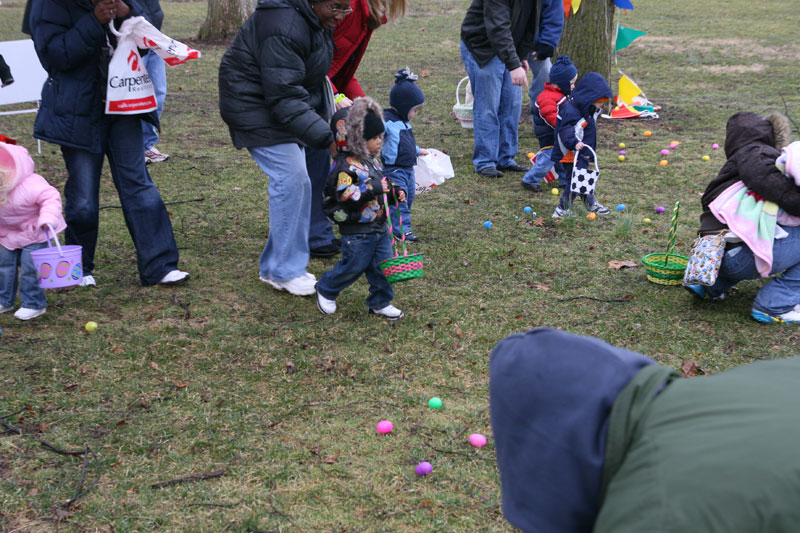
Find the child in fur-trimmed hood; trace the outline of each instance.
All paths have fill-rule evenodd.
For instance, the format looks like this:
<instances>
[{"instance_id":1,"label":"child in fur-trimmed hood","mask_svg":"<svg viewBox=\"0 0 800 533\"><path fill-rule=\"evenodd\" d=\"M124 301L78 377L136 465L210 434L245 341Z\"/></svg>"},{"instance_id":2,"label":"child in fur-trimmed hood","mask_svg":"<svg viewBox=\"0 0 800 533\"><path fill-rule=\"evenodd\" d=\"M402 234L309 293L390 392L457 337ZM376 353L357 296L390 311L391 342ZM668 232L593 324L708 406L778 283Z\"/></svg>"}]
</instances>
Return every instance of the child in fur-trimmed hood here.
<instances>
[{"instance_id":1,"label":"child in fur-trimmed hood","mask_svg":"<svg viewBox=\"0 0 800 533\"><path fill-rule=\"evenodd\" d=\"M404 191L395 187L384 175L379 161L385 128L380 106L370 97L357 98L349 109L345 121L346 143L335 164L326 184L323 210L339 227L342 238L342 258L333 268L322 275L316 285L318 307L323 314L333 314L336 310L336 300L340 293L364 274L370 285L370 293L366 301L370 312L395 321L403 316L403 312L391 305L394 295L393 289L378 266L380 262L391 257L391 245L382 198L388 192L390 199L406 200Z\"/></svg>"}]
</instances>

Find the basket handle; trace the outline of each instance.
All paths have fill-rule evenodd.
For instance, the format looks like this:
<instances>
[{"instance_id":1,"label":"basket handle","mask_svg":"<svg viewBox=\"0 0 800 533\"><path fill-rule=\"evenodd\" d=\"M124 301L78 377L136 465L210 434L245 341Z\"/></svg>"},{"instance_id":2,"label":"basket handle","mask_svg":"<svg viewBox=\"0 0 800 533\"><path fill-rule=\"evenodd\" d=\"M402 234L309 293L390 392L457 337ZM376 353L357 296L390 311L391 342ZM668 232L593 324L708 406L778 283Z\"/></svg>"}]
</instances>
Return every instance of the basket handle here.
<instances>
[{"instance_id":1,"label":"basket handle","mask_svg":"<svg viewBox=\"0 0 800 533\"><path fill-rule=\"evenodd\" d=\"M469 76L462 78L459 82L457 86L456 93L456 105L461 105L461 102L459 97L459 93L461 89L461 87L464 82L465 81L469 80Z\"/></svg>"},{"instance_id":2,"label":"basket handle","mask_svg":"<svg viewBox=\"0 0 800 533\"><path fill-rule=\"evenodd\" d=\"M391 244L393 251L394 257L398 257L399 255L397 248L390 215L387 193L385 191L383 194L384 207L391 237ZM399 225L400 224L401 241L404 257L408 255L405 242L405 235L402 229L402 216L398 208ZM395 204L396 204L398 199L394 198ZM392 191L393 197L394 195L394 191Z\"/></svg>"},{"instance_id":3,"label":"basket handle","mask_svg":"<svg viewBox=\"0 0 800 533\"><path fill-rule=\"evenodd\" d=\"M63 257L64 255L63 251L61 247L58 239L57 234L52 226L48 223L46 223L48 238L48 247L53 247L50 244L50 238L54 241L59 253L59 256Z\"/></svg>"},{"instance_id":4,"label":"basket handle","mask_svg":"<svg viewBox=\"0 0 800 533\"><path fill-rule=\"evenodd\" d=\"M599 174L600 171L599 166L599 162L595 150L593 149L588 145L584 144L584 147L588 149L591 153L593 156L596 170ZM580 151L576 150L575 151L576 156L575 159L576 165L574 166L577 166L577 162Z\"/></svg>"}]
</instances>

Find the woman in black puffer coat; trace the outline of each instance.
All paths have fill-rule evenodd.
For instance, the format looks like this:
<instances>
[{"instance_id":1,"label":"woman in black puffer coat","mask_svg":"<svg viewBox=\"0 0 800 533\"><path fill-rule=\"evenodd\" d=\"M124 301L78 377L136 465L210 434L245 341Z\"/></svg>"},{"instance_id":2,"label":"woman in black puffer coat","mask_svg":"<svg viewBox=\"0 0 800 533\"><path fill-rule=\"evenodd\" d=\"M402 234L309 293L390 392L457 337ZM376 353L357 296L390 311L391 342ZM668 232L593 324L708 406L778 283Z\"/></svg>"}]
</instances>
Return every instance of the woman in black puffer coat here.
<instances>
[{"instance_id":1,"label":"woman in black puffer coat","mask_svg":"<svg viewBox=\"0 0 800 533\"><path fill-rule=\"evenodd\" d=\"M256 10L243 25L221 62L219 73L220 113L229 128L234 147L247 149L269 179L269 235L260 260L260 279L275 288L299 295L314 294L315 276L306 272L309 256L308 236L311 199L311 185L305 162L304 147L335 150L334 137L327 122L326 109L333 108L326 101L328 83L326 78L333 56L332 28L349 12L349 0L259 0Z\"/></svg>"}]
</instances>

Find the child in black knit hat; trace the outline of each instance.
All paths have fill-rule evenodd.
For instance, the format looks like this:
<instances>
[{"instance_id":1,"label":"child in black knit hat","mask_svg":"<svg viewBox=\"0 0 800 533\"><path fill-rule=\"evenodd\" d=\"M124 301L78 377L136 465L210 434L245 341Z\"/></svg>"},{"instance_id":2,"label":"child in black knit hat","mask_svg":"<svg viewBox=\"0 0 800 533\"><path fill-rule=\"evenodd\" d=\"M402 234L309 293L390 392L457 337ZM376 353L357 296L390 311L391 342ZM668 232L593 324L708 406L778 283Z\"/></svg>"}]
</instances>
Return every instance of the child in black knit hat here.
<instances>
[{"instance_id":1,"label":"child in black knit hat","mask_svg":"<svg viewBox=\"0 0 800 533\"><path fill-rule=\"evenodd\" d=\"M415 178L414 169L418 155L427 155L427 151L417 146L410 122L419 111L425 101L425 96L416 83L418 77L407 67L395 73L395 83L390 91L390 107L384 110L384 118L386 126L385 139L382 150L386 175L405 192L407 201L391 208L390 218L395 222L402 218L402 227L398 226L395 232L398 236L403 233L406 241L417 242L419 238L412 232L410 211L415 195Z\"/></svg>"},{"instance_id":2,"label":"child in black knit hat","mask_svg":"<svg viewBox=\"0 0 800 533\"><path fill-rule=\"evenodd\" d=\"M372 98L357 98L349 109L345 121L346 141L326 184L322 211L338 225L342 238L342 258L333 268L322 275L316 285L318 309L324 314L332 314L337 310L336 299L343 290L365 274L370 286L369 295L366 301L370 313L396 320L403 316L402 311L391 305L394 295L392 287L379 267L379 263L391 256L391 246L383 200L383 193L389 193L389 201L396 197L402 203L406 198L404 191L395 187L384 175L379 161L385 128L381 115L381 109Z\"/></svg>"}]
</instances>

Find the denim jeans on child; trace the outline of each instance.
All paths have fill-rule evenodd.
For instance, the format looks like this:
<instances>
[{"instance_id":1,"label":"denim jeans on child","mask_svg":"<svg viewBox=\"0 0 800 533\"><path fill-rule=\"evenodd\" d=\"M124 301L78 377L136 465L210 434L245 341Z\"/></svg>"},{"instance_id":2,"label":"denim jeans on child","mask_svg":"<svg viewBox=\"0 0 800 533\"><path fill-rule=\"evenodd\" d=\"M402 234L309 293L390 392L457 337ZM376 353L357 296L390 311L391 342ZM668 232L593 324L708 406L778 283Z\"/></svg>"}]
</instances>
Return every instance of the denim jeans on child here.
<instances>
[{"instance_id":1,"label":"denim jeans on child","mask_svg":"<svg viewBox=\"0 0 800 533\"><path fill-rule=\"evenodd\" d=\"M98 235L99 209L99 188L103 161L107 156L114 184L118 194L126 224L135 246L140 280L143 285L152 285L157 283L169 272L177 269L178 252L170 219L159 191L151 179L146 167L142 146L141 119L134 115L106 116L104 121L103 142L104 152L98 153L62 146L61 151L67 168L68 176L64 191L65 200L64 211L67 227L65 234L67 244L82 246L82 256L84 275L91 275L94 269L94 258Z\"/></svg>"},{"instance_id":2,"label":"denim jeans on child","mask_svg":"<svg viewBox=\"0 0 800 533\"><path fill-rule=\"evenodd\" d=\"M771 275L781 273L781 275L774 277L759 290L753 303L753 309L775 316L789 311L800 302L800 227L782 227L789 235L781 239L775 239L773 245L773 259ZM711 298L718 297L741 280L759 278L753 253L745 244L725 251L716 283L706 289Z\"/></svg>"},{"instance_id":3,"label":"denim jeans on child","mask_svg":"<svg viewBox=\"0 0 800 533\"><path fill-rule=\"evenodd\" d=\"M461 56L468 74L474 98L473 107L474 148L473 161L476 172L492 167L502 167L515 164L514 158L518 150L518 129L522 99L521 87L512 85L510 74L501 60L495 55L484 68L479 67L464 43L460 42Z\"/></svg>"},{"instance_id":4,"label":"denim jeans on child","mask_svg":"<svg viewBox=\"0 0 800 533\"><path fill-rule=\"evenodd\" d=\"M397 202L397 205L391 205L389 215L393 228L394 234L406 233L411 231L411 209L415 196L415 176L413 167L403 167L387 166L383 169L390 181L395 185L405 191L406 197L406 202ZM400 218L402 218L402 228L399 226Z\"/></svg>"},{"instance_id":5,"label":"denim jeans on child","mask_svg":"<svg viewBox=\"0 0 800 533\"><path fill-rule=\"evenodd\" d=\"M254 147L248 148L252 156L264 173L268 176L269 208L269 234L260 259L260 275L276 281L287 281L305 274L310 256L309 238L311 195L311 182L307 172L304 149L294 142L265 147Z\"/></svg>"},{"instance_id":6,"label":"denim jeans on child","mask_svg":"<svg viewBox=\"0 0 800 533\"><path fill-rule=\"evenodd\" d=\"M38 286L38 275L30 252L47 247L47 243L35 243L21 249L9 250L4 247L0 246L0 307L13 307L18 288L23 307L36 310L45 309L47 305L45 291ZM19 276L16 274L19 267Z\"/></svg>"},{"instance_id":7,"label":"denim jeans on child","mask_svg":"<svg viewBox=\"0 0 800 533\"><path fill-rule=\"evenodd\" d=\"M159 121L162 115L167 88L165 61L152 50L142 58L145 67L152 81L157 105L156 111ZM159 142L159 133L155 126L148 121L142 120L143 145L145 150L149 150Z\"/></svg>"},{"instance_id":8,"label":"denim jeans on child","mask_svg":"<svg viewBox=\"0 0 800 533\"><path fill-rule=\"evenodd\" d=\"M394 297L393 289L378 266L380 262L391 257L391 242L388 232L378 233L342 235L342 258L333 268L322 275L316 285L317 292L329 300L336 300L340 293L358 279L364 273L370 286L368 297L366 301L368 307L376 310L381 309L390 304Z\"/></svg>"}]
</instances>

